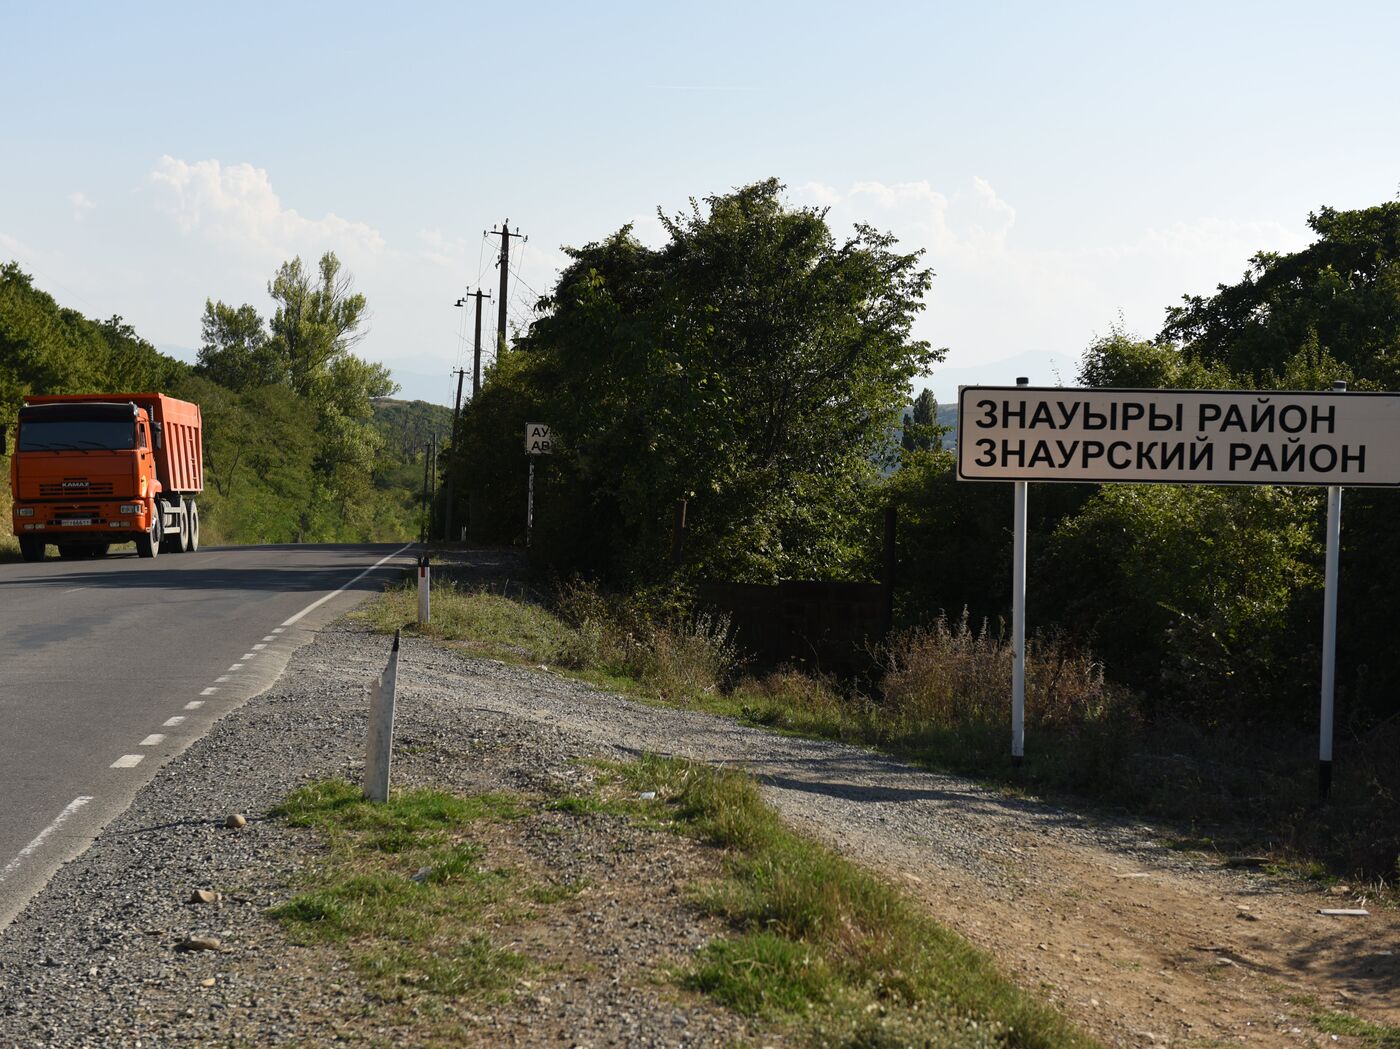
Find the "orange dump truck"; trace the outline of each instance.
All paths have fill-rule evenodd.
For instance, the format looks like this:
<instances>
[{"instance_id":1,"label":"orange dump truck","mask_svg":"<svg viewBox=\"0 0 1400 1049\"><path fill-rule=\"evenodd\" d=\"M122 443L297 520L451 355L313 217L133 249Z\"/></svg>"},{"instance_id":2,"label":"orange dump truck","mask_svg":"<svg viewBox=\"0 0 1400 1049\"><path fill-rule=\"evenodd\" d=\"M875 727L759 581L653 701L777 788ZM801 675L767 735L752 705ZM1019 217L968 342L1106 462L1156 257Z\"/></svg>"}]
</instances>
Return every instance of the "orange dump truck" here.
<instances>
[{"instance_id":1,"label":"orange dump truck","mask_svg":"<svg viewBox=\"0 0 1400 1049\"><path fill-rule=\"evenodd\" d=\"M112 544L135 541L140 557L197 550L199 542L198 494L203 490L202 428L199 406L162 394L27 396L20 412L11 458L12 523L24 561L40 561L49 543L65 558L104 556Z\"/></svg>"}]
</instances>

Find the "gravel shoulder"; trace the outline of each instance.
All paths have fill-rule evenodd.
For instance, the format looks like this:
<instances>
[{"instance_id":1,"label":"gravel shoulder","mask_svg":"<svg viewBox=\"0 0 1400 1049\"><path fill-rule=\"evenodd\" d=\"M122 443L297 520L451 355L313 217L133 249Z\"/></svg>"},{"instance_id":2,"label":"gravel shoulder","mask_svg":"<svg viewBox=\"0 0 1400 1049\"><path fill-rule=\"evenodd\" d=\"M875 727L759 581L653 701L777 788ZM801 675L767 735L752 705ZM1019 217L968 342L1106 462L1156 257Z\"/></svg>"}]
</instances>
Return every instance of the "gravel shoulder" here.
<instances>
[{"instance_id":1,"label":"gravel shoulder","mask_svg":"<svg viewBox=\"0 0 1400 1049\"><path fill-rule=\"evenodd\" d=\"M772 734L701 713L647 707L548 672L475 659L428 642L405 639L400 671L395 783L550 794L566 788L580 773L576 758L664 753L750 770L784 817L901 882L945 921L996 955L1007 969L1114 1045L1341 1045L1308 1022L1313 1014L1338 1008L1376 1022L1400 1023L1400 916L1372 906L1369 918L1328 918L1317 911L1354 903L1166 849L1150 828L1091 820L1057 807L1013 798L848 746ZM289 792L313 777L360 774L367 684L381 671L389 645L354 622L340 621L298 652L277 685L233 713L164 769L83 856L64 867L0 938L0 1045L408 1044L335 956L318 947L292 948L263 912L292 893L302 864L316 861L305 835L262 816ZM556 956L566 970L601 974L577 985L559 974L476 1020L480 1044L701 1045L783 1041L652 978L654 968L682 960L711 934L680 901L678 887L712 861L686 843L606 825L546 829L530 824L508 844L545 867L585 870L594 887L557 916L518 931L523 943ZM175 952L174 944L193 933L220 937L219 952ZM214 908L186 902L194 887L218 888L225 900ZM249 827L227 831L223 816L246 811Z\"/></svg>"}]
</instances>

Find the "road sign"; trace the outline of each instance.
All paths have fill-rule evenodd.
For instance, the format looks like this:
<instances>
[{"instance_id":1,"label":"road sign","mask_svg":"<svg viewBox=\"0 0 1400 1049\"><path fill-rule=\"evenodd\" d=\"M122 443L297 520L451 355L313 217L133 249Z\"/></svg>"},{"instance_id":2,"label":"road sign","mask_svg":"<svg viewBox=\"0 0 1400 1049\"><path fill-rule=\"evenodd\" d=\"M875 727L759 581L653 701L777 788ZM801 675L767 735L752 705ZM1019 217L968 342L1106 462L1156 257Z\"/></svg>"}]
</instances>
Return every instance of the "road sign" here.
<instances>
[{"instance_id":1,"label":"road sign","mask_svg":"<svg viewBox=\"0 0 1400 1049\"><path fill-rule=\"evenodd\" d=\"M552 454L552 431L550 427L544 424L526 423L525 448L529 455Z\"/></svg>"},{"instance_id":2,"label":"road sign","mask_svg":"<svg viewBox=\"0 0 1400 1049\"><path fill-rule=\"evenodd\" d=\"M958 423L958 477L965 480L1358 486L1400 486L1400 394L1278 391L1204 391L998 387L971 387L960 389Z\"/></svg>"}]
</instances>

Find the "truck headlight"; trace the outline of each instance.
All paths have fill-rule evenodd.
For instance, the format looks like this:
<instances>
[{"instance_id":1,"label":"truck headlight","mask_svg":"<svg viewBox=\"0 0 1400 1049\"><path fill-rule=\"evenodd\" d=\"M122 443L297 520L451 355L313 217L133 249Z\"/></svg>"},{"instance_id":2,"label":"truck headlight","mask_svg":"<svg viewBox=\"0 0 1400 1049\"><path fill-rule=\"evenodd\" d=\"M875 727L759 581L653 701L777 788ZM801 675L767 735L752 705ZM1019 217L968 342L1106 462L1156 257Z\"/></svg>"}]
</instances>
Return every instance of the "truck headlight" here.
<instances>
[{"instance_id":1,"label":"truck headlight","mask_svg":"<svg viewBox=\"0 0 1400 1049\"><path fill-rule=\"evenodd\" d=\"M17 516L22 517L33 517L35 512L33 507L21 507L16 509Z\"/></svg>"},{"instance_id":2,"label":"truck headlight","mask_svg":"<svg viewBox=\"0 0 1400 1049\"><path fill-rule=\"evenodd\" d=\"M119 507L119 512L124 515L137 515L141 513L142 509L141 505L137 504L124 504Z\"/></svg>"}]
</instances>

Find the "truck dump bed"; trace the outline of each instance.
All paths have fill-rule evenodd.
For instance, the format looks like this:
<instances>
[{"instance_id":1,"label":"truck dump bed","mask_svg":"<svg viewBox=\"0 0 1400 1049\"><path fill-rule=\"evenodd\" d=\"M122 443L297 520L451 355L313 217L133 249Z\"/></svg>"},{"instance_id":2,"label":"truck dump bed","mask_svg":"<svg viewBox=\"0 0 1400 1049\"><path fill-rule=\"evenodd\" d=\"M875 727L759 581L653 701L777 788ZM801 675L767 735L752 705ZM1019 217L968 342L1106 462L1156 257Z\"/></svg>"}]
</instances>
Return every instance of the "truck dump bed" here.
<instances>
[{"instance_id":1,"label":"truck dump bed","mask_svg":"<svg viewBox=\"0 0 1400 1049\"><path fill-rule=\"evenodd\" d=\"M24 399L27 404L99 402L118 403L133 402L147 412L152 422L160 424L162 435L161 447L154 450L157 477L166 492L197 493L203 490L202 462L202 416L198 405L155 393L116 393L105 394L29 396Z\"/></svg>"}]
</instances>

